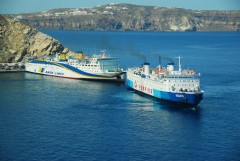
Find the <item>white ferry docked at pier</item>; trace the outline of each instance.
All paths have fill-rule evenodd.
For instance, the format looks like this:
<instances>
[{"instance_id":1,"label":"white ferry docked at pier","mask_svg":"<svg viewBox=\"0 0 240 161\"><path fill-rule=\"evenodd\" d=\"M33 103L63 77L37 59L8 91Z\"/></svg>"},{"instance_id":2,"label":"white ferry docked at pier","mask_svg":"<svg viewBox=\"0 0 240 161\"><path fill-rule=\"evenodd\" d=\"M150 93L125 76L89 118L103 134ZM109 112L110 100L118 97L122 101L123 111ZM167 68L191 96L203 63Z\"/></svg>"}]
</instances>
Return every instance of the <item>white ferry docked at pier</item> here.
<instances>
[{"instance_id":1,"label":"white ferry docked at pier","mask_svg":"<svg viewBox=\"0 0 240 161\"><path fill-rule=\"evenodd\" d=\"M109 80L124 81L125 71L124 73L122 69L120 69L117 63L117 58L108 56L104 53L98 54L96 54L91 57L83 55L83 53L78 53L73 56L71 56L67 57L66 54L62 54L54 56L48 56L43 58L45 59L39 59L29 58L29 62L25 63L26 71L34 73L52 76L63 77L67 78L80 79L103 80Z\"/></svg>"},{"instance_id":2,"label":"white ferry docked at pier","mask_svg":"<svg viewBox=\"0 0 240 161\"><path fill-rule=\"evenodd\" d=\"M166 68L159 65L157 68L151 69L150 70L149 63L144 63L142 67L134 67L127 70L126 81L126 85L131 88L135 90L154 97L165 100L197 106L203 98L203 92L200 88L200 73L196 73L196 71L188 69L184 70L181 69L181 62L179 56L179 69L174 71L174 63L172 62L168 64Z\"/></svg>"}]
</instances>

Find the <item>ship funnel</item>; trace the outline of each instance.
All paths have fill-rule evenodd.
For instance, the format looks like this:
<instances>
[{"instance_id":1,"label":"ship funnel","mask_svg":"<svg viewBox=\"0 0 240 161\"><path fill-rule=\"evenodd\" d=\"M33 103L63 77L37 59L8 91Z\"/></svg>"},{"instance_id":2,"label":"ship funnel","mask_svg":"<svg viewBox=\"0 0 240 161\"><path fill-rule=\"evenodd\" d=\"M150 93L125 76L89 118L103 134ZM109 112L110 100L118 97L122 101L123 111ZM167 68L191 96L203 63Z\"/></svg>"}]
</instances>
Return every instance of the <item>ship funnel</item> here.
<instances>
[{"instance_id":1,"label":"ship funnel","mask_svg":"<svg viewBox=\"0 0 240 161\"><path fill-rule=\"evenodd\" d=\"M60 56L60 61L66 61L67 59L66 58L66 54L65 53L61 53Z\"/></svg>"},{"instance_id":2,"label":"ship funnel","mask_svg":"<svg viewBox=\"0 0 240 161\"><path fill-rule=\"evenodd\" d=\"M173 71L174 69L174 63L168 63L167 68L168 71Z\"/></svg>"},{"instance_id":3,"label":"ship funnel","mask_svg":"<svg viewBox=\"0 0 240 161\"><path fill-rule=\"evenodd\" d=\"M150 64L146 62L143 64L144 73L145 75L149 75L150 71L149 66Z\"/></svg>"}]
</instances>

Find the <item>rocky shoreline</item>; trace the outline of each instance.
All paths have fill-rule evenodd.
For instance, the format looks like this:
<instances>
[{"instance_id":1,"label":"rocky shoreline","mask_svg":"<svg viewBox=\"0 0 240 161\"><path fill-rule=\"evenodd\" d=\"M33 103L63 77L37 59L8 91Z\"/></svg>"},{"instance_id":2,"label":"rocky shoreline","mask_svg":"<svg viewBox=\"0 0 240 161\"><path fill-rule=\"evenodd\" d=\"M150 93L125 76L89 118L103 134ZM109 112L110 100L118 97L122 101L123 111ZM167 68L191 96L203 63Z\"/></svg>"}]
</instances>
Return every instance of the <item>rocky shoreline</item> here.
<instances>
[{"instance_id":1,"label":"rocky shoreline","mask_svg":"<svg viewBox=\"0 0 240 161\"><path fill-rule=\"evenodd\" d=\"M10 19L4 16L0 15L0 62L3 63L12 63L25 61L27 57L31 56L36 57L42 57L48 55L54 55L54 54L63 52L68 54L72 54L73 52L68 49L63 47L63 46L60 42L49 36L45 34L40 32L34 28L31 27L23 24L14 19Z\"/></svg>"}]
</instances>

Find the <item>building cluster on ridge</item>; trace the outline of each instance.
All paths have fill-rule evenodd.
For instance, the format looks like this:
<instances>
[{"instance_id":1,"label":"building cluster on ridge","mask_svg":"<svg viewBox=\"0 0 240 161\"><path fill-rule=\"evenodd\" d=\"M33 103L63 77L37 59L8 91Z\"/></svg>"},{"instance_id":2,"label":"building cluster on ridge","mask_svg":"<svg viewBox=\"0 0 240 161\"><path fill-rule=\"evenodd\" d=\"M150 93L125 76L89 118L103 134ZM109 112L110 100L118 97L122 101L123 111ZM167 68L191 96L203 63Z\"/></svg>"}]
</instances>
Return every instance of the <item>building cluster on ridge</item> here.
<instances>
[{"instance_id":1,"label":"building cluster on ridge","mask_svg":"<svg viewBox=\"0 0 240 161\"><path fill-rule=\"evenodd\" d=\"M44 12L29 13L9 15L18 19L22 22L36 28L43 29L85 30L124 31L240 31L240 11L205 11L176 8L172 8L151 6L142 6L130 4L109 4L94 7L92 8L68 8L54 9Z\"/></svg>"}]
</instances>

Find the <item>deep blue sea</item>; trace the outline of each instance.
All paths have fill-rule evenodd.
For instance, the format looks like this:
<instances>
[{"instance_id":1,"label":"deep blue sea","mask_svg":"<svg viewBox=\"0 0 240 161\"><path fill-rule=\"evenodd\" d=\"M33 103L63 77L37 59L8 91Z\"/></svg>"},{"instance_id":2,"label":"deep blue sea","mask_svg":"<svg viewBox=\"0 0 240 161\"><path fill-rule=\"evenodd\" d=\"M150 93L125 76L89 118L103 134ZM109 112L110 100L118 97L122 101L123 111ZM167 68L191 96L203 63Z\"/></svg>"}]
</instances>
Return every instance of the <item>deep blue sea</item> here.
<instances>
[{"instance_id":1,"label":"deep blue sea","mask_svg":"<svg viewBox=\"0 0 240 161\"><path fill-rule=\"evenodd\" d=\"M170 57L183 56L182 63L184 68L190 67L201 73L201 85L204 92L204 99L200 104L197 110L189 109L168 103L145 97L127 89L124 84L59 78L28 73L0 73L0 161L7 161L57 160L66 161L91 161L95 160L106 161L160 161L164 160L179 161L240 161L240 32L104 32L82 31L56 31L42 30L47 34L57 39L66 47L74 51L83 50L87 56L105 49L109 55L118 57L120 66L125 69L134 66L140 66L146 60L153 66L158 65L158 55Z\"/></svg>"}]
</instances>

